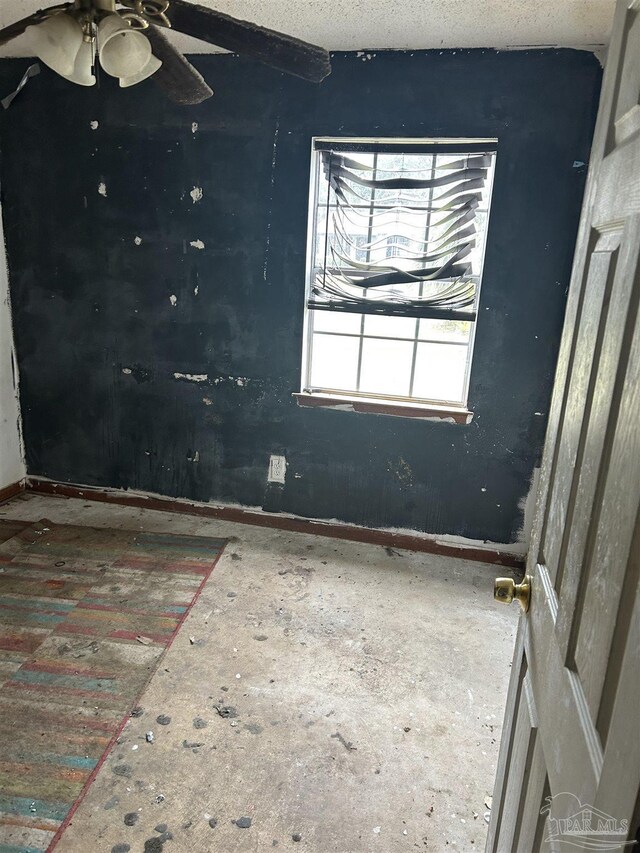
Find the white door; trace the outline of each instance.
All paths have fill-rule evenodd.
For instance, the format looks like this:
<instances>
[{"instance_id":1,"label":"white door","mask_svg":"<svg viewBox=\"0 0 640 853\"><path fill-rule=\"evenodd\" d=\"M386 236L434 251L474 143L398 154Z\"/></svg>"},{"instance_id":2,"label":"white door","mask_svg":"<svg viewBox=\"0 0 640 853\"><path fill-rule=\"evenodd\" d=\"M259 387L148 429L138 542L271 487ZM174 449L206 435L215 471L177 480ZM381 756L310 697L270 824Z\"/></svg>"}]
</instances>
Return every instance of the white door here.
<instances>
[{"instance_id":1,"label":"white door","mask_svg":"<svg viewBox=\"0 0 640 853\"><path fill-rule=\"evenodd\" d=\"M608 58L577 245L545 447L532 541L526 568L531 580L530 611L521 617L508 697L487 846L488 853L529 853L533 851L630 850L640 823L640 519L640 102L640 0L619 0Z\"/></svg>"}]
</instances>

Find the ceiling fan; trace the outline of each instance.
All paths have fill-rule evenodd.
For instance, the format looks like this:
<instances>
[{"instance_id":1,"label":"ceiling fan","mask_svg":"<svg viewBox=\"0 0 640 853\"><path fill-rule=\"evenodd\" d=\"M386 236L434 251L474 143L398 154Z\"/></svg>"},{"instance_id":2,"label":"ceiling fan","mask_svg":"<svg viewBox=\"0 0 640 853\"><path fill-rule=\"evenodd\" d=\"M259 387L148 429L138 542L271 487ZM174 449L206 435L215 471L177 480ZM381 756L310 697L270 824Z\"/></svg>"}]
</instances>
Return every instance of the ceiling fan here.
<instances>
[{"instance_id":1,"label":"ceiling fan","mask_svg":"<svg viewBox=\"0 0 640 853\"><path fill-rule=\"evenodd\" d=\"M118 78L122 87L134 85L151 76L173 102L180 104L198 104L214 94L200 73L172 45L162 31L169 28L235 53L243 54L283 72L318 83L331 72L329 53L324 49L295 38L184 0L72 0L37 12L0 30L0 47L25 32L34 51L42 61L62 76L79 85L90 86L96 83L96 59L106 73Z\"/></svg>"}]
</instances>

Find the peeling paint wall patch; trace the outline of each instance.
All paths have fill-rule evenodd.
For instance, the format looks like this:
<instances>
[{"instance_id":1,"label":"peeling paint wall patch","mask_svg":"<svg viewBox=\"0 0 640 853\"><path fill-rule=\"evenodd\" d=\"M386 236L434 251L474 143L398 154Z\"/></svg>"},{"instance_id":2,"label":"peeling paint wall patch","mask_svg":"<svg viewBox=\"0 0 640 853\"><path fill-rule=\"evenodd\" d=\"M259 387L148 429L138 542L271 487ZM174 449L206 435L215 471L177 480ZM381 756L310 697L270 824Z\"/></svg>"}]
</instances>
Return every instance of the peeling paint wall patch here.
<instances>
[{"instance_id":1,"label":"peeling paint wall patch","mask_svg":"<svg viewBox=\"0 0 640 853\"><path fill-rule=\"evenodd\" d=\"M139 235L134 238L134 242L136 246L137 246L141 245L142 241L142 239Z\"/></svg>"},{"instance_id":2,"label":"peeling paint wall patch","mask_svg":"<svg viewBox=\"0 0 640 853\"><path fill-rule=\"evenodd\" d=\"M201 187L195 187L190 191L190 195L194 204L202 200L203 196L203 191Z\"/></svg>"},{"instance_id":3,"label":"peeling paint wall patch","mask_svg":"<svg viewBox=\"0 0 640 853\"><path fill-rule=\"evenodd\" d=\"M98 193L104 197L107 197L107 188L105 182L100 182L98 186Z\"/></svg>"},{"instance_id":4,"label":"peeling paint wall patch","mask_svg":"<svg viewBox=\"0 0 640 853\"><path fill-rule=\"evenodd\" d=\"M91 130L97 130L99 126L99 122L97 120L94 120L90 121L90 126Z\"/></svg>"},{"instance_id":5,"label":"peeling paint wall patch","mask_svg":"<svg viewBox=\"0 0 640 853\"><path fill-rule=\"evenodd\" d=\"M228 382L236 385L240 387L244 387L252 380L247 377L236 377L229 375L225 376L224 375L216 377L212 380L215 385Z\"/></svg>"},{"instance_id":6,"label":"peeling paint wall patch","mask_svg":"<svg viewBox=\"0 0 640 853\"><path fill-rule=\"evenodd\" d=\"M198 128L198 123L196 122L192 122L191 129L193 134L195 134L197 132Z\"/></svg>"},{"instance_id":7,"label":"peeling paint wall patch","mask_svg":"<svg viewBox=\"0 0 640 853\"><path fill-rule=\"evenodd\" d=\"M195 248L198 249L204 249L205 245L203 241L199 239L192 241L190 241L190 246Z\"/></svg>"},{"instance_id":8,"label":"peeling paint wall patch","mask_svg":"<svg viewBox=\"0 0 640 853\"><path fill-rule=\"evenodd\" d=\"M177 299L176 295L171 295L169 298L169 300L172 306L175 307L177 304Z\"/></svg>"},{"instance_id":9,"label":"peeling paint wall patch","mask_svg":"<svg viewBox=\"0 0 640 853\"><path fill-rule=\"evenodd\" d=\"M132 374L132 370L129 368L125 368L122 368L122 373L128 375Z\"/></svg>"},{"instance_id":10,"label":"peeling paint wall patch","mask_svg":"<svg viewBox=\"0 0 640 853\"><path fill-rule=\"evenodd\" d=\"M173 376L176 379L182 379L194 382L206 382L208 379L208 374L190 374L186 373L174 372Z\"/></svg>"}]
</instances>

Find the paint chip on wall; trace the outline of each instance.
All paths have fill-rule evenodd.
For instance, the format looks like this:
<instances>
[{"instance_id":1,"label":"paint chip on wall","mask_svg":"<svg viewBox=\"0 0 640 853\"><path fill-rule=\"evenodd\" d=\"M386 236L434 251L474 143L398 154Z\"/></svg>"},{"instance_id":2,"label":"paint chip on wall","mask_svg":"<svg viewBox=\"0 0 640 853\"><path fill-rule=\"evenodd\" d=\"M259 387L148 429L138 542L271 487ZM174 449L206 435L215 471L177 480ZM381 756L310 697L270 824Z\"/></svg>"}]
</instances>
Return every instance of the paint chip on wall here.
<instances>
[{"instance_id":1,"label":"paint chip on wall","mask_svg":"<svg viewBox=\"0 0 640 853\"><path fill-rule=\"evenodd\" d=\"M107 197L107 190L106 183L104 182L100 182L98 186L98 193L104 197Z\"/></svg>"},{"instance_id":2,"label":"paint chip on wall","mask_svg":"<svg viewBox=\"0 0 640 853\"><path fill-rule=\"evenodd\" d=\"M199 239L192 241L190 241L190 246L201 250L205 248L205 245L203 241Z\"/></svg>"},{"instance_id":3,"label":"paint chip on wall","mask_svg":"<svg viewBox=\"0 0 640 853\"><path fill-rule=\"evenodd\" d=\"M178 372L174 372L173 376L176 379L181 379L194 382L206 382L208 379L208 374L191 374Z\"/></svg>"},{"instance_id":4,"label":"paint chip on wall","mask_svg":"<svg viewBox=\"0 0 640 853\"><path fill-rule=\"evenodd\" d=\"M140 246L142 242L142 238L140 236L136 236L134 239L134 242L136 246Z\"/></svg>"},{"instance_id":5,"label":"paint chip on wall","mask_svg":"<svg viewBox=\"0 0 640 853\"><path fill-rule=\"evenodd\" d=\"M99 122L97 120L94 120L90 121L90 126L91 130L97 130L99 126Z\"/></svg>"},{"instance_id":6,"label":"paint chip on wall","mask_svg":"<svg viewBox=\"0 0 640 853\"><path fill-rule=\"evenodd\" d=\"M195 187L190 191L190 195L194 204L202 200L203 196L203 191L201 187Z\"/></svg>"},{"instance_id":7,"label":"paint chip on wall","mask_svg":"<svg viewBox=\"0 0 640 853\"><path fill-rule=\"evenodd\" d=\"M192 122L191 129L193 134L195 134L197 132L198 128L198 123L196 122Z\"/></svg>"},{"instance_id":8,"label":"paint chip on wall","mask_svg":"<svg viewBox=\"0 0 640 853\"><path fill-rule=\"evenodd\" d=\"M169 300L172 306L175 307L177 304L177 296L172 294L169 298Z\"/></svg>"}]
</instances>

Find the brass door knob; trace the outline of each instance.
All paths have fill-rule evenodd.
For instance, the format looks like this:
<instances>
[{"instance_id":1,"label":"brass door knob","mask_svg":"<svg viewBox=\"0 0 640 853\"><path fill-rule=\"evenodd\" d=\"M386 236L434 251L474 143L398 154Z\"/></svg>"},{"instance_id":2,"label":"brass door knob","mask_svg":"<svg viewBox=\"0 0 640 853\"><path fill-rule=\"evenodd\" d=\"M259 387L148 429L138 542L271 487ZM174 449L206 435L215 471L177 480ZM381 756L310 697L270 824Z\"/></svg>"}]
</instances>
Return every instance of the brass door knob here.
<instances>
[{"instance_id":1,"label":"brass door knob","mask_svg":"<svg viewBox=\"0 0 640 853\"><path fill-rule=\"evenodd\" d=\"M515 599L518 600L524 612L527 612L529 608L531 592L531 578L527 574L521 583L516 583L512 578L496 578L494 582L494 598L498 601L509 604Z\"/></svg>"}]
</instances>

